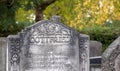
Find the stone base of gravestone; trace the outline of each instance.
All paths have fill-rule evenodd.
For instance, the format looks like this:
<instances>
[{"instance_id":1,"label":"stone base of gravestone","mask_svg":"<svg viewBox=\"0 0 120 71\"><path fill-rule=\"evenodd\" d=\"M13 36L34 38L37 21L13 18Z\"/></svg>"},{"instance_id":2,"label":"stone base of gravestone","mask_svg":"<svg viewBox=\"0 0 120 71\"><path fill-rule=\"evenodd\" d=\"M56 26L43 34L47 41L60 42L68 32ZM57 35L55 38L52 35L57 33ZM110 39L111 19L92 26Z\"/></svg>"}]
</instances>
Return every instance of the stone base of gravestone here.
<instances>
[{"instance_id":1,"label":"stone base of gravestone","mask_svg":"<svg viewBox=\"0 0 120 71\"><path fill-rule=\"evenodd\" d=\"M5 68L6 64L5 66L6 54L7 43L7 39L2 37L1 39L0 37L0 71L5 71Z\"/></svg>"},{"instance_id":2,"label":"stone base of gravestone","mask_svg":"<svg viewBox=\"0 0 120 71\"><path fill-rule=\"evenodd\" d=\"M120 37L118 37L105 51L102 56L102 71L120 71Z\"/></svg>"},{"instance_id":3,"label":"stone base of gravestone","mask_svg":"<svg viewBox=\"0 0 120 71\"><path fill-rule=\"evenodd\" d=\"M97 41L91 40L90 43L90 57L101 56L102 43Z\"/></svg>"}]
</instances>

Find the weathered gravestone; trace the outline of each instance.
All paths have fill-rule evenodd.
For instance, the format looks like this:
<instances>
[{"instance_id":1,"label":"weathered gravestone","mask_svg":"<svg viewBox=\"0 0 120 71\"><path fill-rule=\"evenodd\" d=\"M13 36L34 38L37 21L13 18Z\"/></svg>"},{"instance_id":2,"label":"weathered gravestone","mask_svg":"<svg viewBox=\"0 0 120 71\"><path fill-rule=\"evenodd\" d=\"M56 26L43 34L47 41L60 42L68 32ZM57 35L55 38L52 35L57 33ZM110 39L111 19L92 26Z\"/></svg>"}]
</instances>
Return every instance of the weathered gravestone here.
<instances>
[{"instance_id":1,"label":"weathered gravestone","mask_svg":"<svg viewBox=\"0 0 120 71\"><path fill-rule=\"evenodd\" d=\"M102 57L102 71L120 71L120 37L118 37L106 50L103 54Z\"/></svg>"},{"instance_id":2,"label":"weathered gravestone","mask_svg":"<svg viewBox=\"0 0 120 71\"><path fill-rule=\"evenodd\" d=\"M89 50L88 45L89 37L80 34L76 31L64 25L60 22L60 17L56 16L55 16L51 19L53 20L44 20L37 23L25 29L20 33L17 35L11 35L8 37L8 41L7 56L7 71L89 71Z\"/></svg>"}]
</instances>

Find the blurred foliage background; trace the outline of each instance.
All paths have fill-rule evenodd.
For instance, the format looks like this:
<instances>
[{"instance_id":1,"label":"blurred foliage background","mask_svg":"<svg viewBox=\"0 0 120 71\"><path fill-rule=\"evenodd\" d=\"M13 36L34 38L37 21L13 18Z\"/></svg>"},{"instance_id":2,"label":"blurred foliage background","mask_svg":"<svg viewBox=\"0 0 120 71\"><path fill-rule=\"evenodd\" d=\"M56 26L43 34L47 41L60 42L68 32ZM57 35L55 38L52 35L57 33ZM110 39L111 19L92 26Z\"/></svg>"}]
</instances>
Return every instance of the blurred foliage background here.
<instances>
[{"instance_id":1,"label":"blurred foliage background","mask_svg":"<svg viewBox=\"0 0 120 71\"><path fill-rule=\"evenodd\" d=\"M109 44L119 36L120 36L120 0L0 0L0 36L2 37L6 37L11 34L15 34L19 32L24 28L35 23L35 22L39 21L43 19L48 19L52 16L54 15L58 15L62 17L62 20L66 25L71 27L77 30L81 33L87 34L90 35L91 40L96 40L101 42L102 44L103 42L103 52Z\"/></svg>"}]
</instances>

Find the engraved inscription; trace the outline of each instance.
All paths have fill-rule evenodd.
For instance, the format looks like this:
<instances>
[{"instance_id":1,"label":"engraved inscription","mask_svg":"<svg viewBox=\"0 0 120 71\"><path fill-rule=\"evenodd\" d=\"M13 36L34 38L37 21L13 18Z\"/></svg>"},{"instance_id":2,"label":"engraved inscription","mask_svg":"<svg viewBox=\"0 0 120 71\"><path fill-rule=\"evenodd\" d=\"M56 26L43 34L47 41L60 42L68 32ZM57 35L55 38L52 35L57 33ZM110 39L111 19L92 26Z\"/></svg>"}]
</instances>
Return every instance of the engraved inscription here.
<instances>
[{"instance_id":1,"label":"engraved inscription","mask_svg":"<svg viewBox=\"0 0 120 71\"><path fill-rule=\"evenodd\" d=\"M66 29L65 29L61 26L60 26L57 24L51 24L53 23L48 24L44 23L46 24L43 24L39 27L33 30L32 28L31 33L30 42L34 44L41 45L54 43L52 44L62 44L65 43L63 44L70 43L70 31Z\"/></svg>"},{"instance_id":2,"label":"engraved inscription","mask_svg":"<svg viewBox=\"0 0 120 71\"><path fill-rule=\"evenodd\" d=\"M34 55L33 57L29 58L28 57L29 67L27 68L32 68L32 69L36 68L45 69L65 69L65 62L67 61L67 57L62 55L57 55L53 54L55 55L48 54L47 56L41 54L39 55ZM33 55L32 53L31 57ZM48 55L49 55L49 56L48 57Z\"/></svg>"},{"instance_id":3,"label":"engraved inscription","mask_svg":"<svg viewBox=\"0 0 120 71\"><path fill-rule=\"evenodd\" d=\"M69 59L69 55L68 57L69 52L68 51L70 50L68 46L64 45L66 46L60 47L60 46L58 47L54 46L50 47L48 46L44 46L44 47L39 45L37 46L32 44L29 50L29 52L27 58L28 63L27 64L25 68L28 68L25 70L29 70L29 71L38 69L39 70L44 70L42 71L46 70L53 71L53 70L60 71L68 71L72 64ZM64 50L61 50L62 49Z\"/></svg>"},{"instance_id":4,"label":"engraved inscription","mask_svg":"<svg viewBox=\"0 0 120 71\"><path fill-rule=\"evenodd\" d=\"M70 42L70 34L54 34L56 35L50 34L45 35L47 34L38 34L36 35L32 35L30 39L31 44L32 43L42 45L40 44L44 44L48 43L46 44L52 43L56 44L65 43L63 44L68 43Z\"/></svg>"},{"instance_id":5,"label":"engraved inscription","mask_svg":"<svg viewBox=\"0 0 120 71\"><path fill-rule=\"evenodd\" d=\"M25 71L38 71L36 70L41 71L70 71L71 66L72 64L68 55L71 50L69 46L68 46L70 43L71 38L70 33L70 31L66 29L62 28L63 27L56 24L45 24L31 31L30 40L30 45L27 55L28 53L27 58L27 63L25 65L25 69L26 67ZM47 28L45 30L45 27L49 27Z\"/></svg>"}]
</instances>

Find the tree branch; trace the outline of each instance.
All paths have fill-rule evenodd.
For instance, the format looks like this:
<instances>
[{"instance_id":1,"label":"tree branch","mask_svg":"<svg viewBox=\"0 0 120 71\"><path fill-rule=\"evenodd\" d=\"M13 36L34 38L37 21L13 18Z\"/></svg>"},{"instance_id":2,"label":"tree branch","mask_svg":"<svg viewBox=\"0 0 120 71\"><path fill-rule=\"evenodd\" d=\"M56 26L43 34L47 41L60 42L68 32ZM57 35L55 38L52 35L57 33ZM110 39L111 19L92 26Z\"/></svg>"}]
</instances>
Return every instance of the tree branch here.
<instances>
[{"instance_id":1,"label":"tree branch","mask_svg":"<svg viewBox=\"0 0 120 71\"><path fill-rule=\"evenodd\" d=\"M48 6L58 0L45 0L41 2L40 3L40 4L35 7L36 12L35 10L36 17L35 20L36 22L43 19L43 12Z\"/></svg>"},{"instance_id":2,"label":"tree branch","mask_svg":"<svg viewBox=\"0 0 120 71\"><path fill-rule=\"evenodd\" d=\"M40 3L39 7L43 10L47 8L45 7L47 7L51 4L55 2L57 0L44 0L44 1Z\"/></svg>"}]
</instances>

